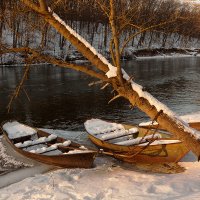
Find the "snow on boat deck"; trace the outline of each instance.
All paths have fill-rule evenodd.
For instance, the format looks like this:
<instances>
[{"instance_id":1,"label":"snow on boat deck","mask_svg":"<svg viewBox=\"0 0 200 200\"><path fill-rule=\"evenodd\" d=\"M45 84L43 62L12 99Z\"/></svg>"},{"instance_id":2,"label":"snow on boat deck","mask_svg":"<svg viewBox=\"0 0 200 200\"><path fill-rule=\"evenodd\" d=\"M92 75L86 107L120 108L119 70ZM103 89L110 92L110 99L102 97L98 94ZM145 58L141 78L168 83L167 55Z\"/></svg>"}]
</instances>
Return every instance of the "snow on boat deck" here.
<instances>
[{"instance_id":1,"label":"snow on boat deck","mask_svg":"<svg viewBox=\"0 0 200 200\"><path fill-rule=\"evenodd\" d=\"M8 133L8 137L11 139L15 139L16 137L20 138L19 137L29 136L30 134L30 136L35 134L36 132L36 130L32 128L20 123L16 121L11 121L13 122L8 122L3 125L3 129Z\"/></svg>"},{"instance_id":2,"label":"snow on boat deck","mask_svg":"<svg viewBox=\"0 0 200 200\"><path fill-rule=\"evenodd\" d=\"M132 138L128 137L124 137L122 136L132 135L136 134L139 131L137 127L131 128L127 131L122 124L113 123L109 122L99 119L89 119L91 120L87 120L84 124L85 128L89 134L93 135L101 140L109 140L109 143L120 145L128 146L135 145L144 146L150 143L148 141L148 139L159 139L149 144L151 145L171 144L174 144L182 142L179 140L166 140L158 141L158 140L163 137L158 133L149 135L142 137ZM121 138L119 140L118 136L119 137Z\"/></svg>"}]
</instances>

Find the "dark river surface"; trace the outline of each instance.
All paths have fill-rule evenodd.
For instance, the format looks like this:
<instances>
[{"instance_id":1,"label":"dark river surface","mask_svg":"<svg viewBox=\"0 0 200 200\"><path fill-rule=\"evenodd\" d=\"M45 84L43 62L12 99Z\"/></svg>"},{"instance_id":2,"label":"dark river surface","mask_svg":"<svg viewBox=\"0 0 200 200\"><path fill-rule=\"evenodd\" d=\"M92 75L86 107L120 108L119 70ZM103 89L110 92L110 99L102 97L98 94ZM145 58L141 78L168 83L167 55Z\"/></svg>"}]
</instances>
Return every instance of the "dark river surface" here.
<instances>
[{"instance_id":1,"label":"dark river surface","mask_svg":"<svg viewBox=\"0 0 200 200\"><path fill-rule=\"evenodd\" d=\"M130 110L129 104L126 100L119 99L108 105L108 101L113 97L112 89L108 88L104 90L100 90L100 85L89 87L88 84L95 80L83 74L66 69L56 67L49 65L43 65L39 66L32 66L29 78L26 82L24 87L31 101L28 101L23 91L13 105L12 111L8 114L6 108L9 98L20 79L22 75L22 67L0 67L0 122L9 119L16 119L24 123L38 127L71 130L83 130L83 122L90 118L98 118L120 122L131 123L137 123L147 119L146 115L141 112L137 109ZM133 75L136 82L142 85L152 94L178 114L183 114L200 111L200 58L179 58L151 59L131 61L124 61L123 65L126 71Z\"/></svg>"}]
</instances>

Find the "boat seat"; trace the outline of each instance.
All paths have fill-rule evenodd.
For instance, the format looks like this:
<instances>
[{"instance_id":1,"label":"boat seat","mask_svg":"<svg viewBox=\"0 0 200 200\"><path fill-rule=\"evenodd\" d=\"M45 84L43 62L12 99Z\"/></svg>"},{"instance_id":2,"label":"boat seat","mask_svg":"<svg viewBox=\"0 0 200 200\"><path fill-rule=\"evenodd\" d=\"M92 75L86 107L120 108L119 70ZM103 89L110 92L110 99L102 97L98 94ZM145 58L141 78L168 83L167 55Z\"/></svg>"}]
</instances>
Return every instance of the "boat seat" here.
<instances>
[{"instance_id":1,"label":"boat seat","mask_svg":"<svg viewBox=\"0 0 200 200\"><path fill-rule=\"evenodd\" d=\"M159 134L150 134L152 135L148 135L144 137L139 137L135 139L127 140L115 143L115 144L120 145L129 146L134 145L138 145L142 143L148 142L148 140L153 139L157 139L161 138L161 135Z\"/></svg>"},{"instance_id":2,"label":"boat seat","mask_svg":"<svg viewBox=\"0 0 200 200\"><path fill-rule=\"evenodd\" d=\"M58 137L56 135L52 134L47 137L41 137L35 140L31 140L25 141L22 143L23 142L17 143L15 145L16 147L21 148L25 148L31 146L37 145L39 144L43 144L54 140Z\"/></svg>"},{"instance_id":3,"label":"boat seat","mask_svg":"<svg viewBox=\"0 0 200 200\"><path fill-rule=\"evenodd\" d=\"M57 149L55 150L48 151L44 153L41 154L44 155L51 156L55 155L59 155L63 154L63 152Z\"/></svg>"},{"instance_id":4,"label":"boat seat","mask_svg":"<svg viewBox=\"0 0 200 200\"><path fill-rule=\"evenodd\" d=\"M108 134L112 132L119 131L125 131L125 129L123 128L116 129L115 127L108 127L108 128L96 130L92 133L93 135L98 136L96 135Z\"/></svg>"},{"instance_id":5,"label":"boat seat","mask_svg":"<svg viewBox=\"0 0 200 200\"><path fill-rule=\"evenodd\" d=\"M169 139L171 140L156 140L151 143L151 147L153 145L162 145L173 144L177 144L182 142L179 140L173 140ZM149 144L147 143L143 143L141 144L137 145L139 146L145 146Z\"/></svg>"},{"instance_id":6,"label":"boat seat","mask_svg":"<svg viewBox=\"0 0 200 200\"><path fill-rule=\"evenodd\" d=\"M56 146L49 146L51 147L46 147L38 148L34 150L30 150L29 152L39 154L44 154L48 152L58 150Z\"/></svg>"},{"instance_id":7,"label":"boat seat","mask_svg":"<svg viewBox=\"0 0 200 200\"><path fill-rule=\"evenodd\" d=\"M124 136L131 135L135 134L139 132L138 128L134 127L136 128L132 128L128 130L123 129L125 130L116 130L110 133L107 133L100 136L99 139L106 141L104 140L110 140Z\"/></svg>"},{"instance_id":8,"label":"boat seat","mask_svg":"<svg viewBox=\"0 0 200 200\"><path fill-rule=\"evenodd\" d=\"M72 141L68 140L62 143L56 143L48 147L44 147L30 150L29 152L39 154L43 154L50 151L57 150L58 150L58 146L68 146L72 143L70 142Z\"/></svg>"}]
</instances>

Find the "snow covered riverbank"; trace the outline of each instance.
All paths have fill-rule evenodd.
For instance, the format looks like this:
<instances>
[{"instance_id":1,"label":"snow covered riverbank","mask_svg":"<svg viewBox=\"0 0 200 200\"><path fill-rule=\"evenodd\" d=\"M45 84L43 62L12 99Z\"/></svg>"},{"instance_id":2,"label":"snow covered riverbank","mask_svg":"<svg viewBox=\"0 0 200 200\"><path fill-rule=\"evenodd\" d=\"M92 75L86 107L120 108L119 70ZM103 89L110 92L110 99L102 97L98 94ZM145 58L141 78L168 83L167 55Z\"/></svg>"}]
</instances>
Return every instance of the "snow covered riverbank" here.
<instances>
[{"instance_id":1,"label":"snow covered riverbank","mask_svg":"<svg viewBox=\"0 0 200 200\"><path fill-rule=\"evenodd\" d=\"M200 191L200 164L196 160L192 153L189 153L180 164L187 170L177 174L152 173L154 171L162 171L159 166L149 167L144 168L144 166L139 166L122 163L112 158L106 157L100 157L95 160L94 167L91 169L60 169L43 174L38 174L36 172L29 175L33 177L28 177L22 180L7 187L0 189L0 199L3 200L16 200L49 199L62 200L66 199L75 200L96 200L101 199L108 200L112 199L119 200L124 199L128 200L163 199L199 199ZM77 140L81 133L82 132L74 132L49 130L49 132L64 136L71 137ZM16 176L20 176L23 174L16 174ZM166 164L165 168L169 168ZM0 179L1 181L6 179Z\"/></svg>"},{"instance_id":2,"label":"snow covered riverbank","mask_svg":"<svg viewBox=\"0 0 200 200\"><path fill-rule=\"evenodd\" d=\"M195 57L200 57L200 49L193 49L195 48L189 49L174 48L168 49L160 48L144 49L146 48L136 49L132 47L129 47L125 49L124 55L122 55L121 60L125 60L144 59L157 59L174 58ZM80 53L75 50L71 50L73 51L68 51L66 55L63 58L63 52L61 51L53 52L55 51L45 51L42 53L46 54L57 57L57 58L62 59L69 62L80 63L86 63L89 61L83 57ZM24 60L23 56L19 54L7 53L8 54L1 55L0 58L0 66L15 66L24 65ZM108 59L110 59L110 55L108 51L106 51L104 56ZM33 63L33 65L37 65L40 64L37 60L37 63ZM102 52L102 49L98 49L98 52ZM48 63L40 63L43 64L50 64Z\"/></svg>"},{"instance_id":3,"label":"snow covered riverbank","mask_svg":"<svg viewBox=\"0 0 200 200\"><path fill-rule=\"evenodd\" d=\"M51 199L60 200L64 199L77 200L81 199L90 200L96 200L101 199L108 200L112 199L119 200L124 199L128 200L151 199L199 199L200 191L200 165L196 162L184 162L180 164L188 169L183 173L177 174L157 174L141 171L129 166L124 166L114 160L106 158L98 158L95 163L97 165L91 169L62 169L44 174L38 175L24 179L23 181L14 184L0 190L0 200L14 199L17 200L38 199Z\"/></svg>"}]
</instances>

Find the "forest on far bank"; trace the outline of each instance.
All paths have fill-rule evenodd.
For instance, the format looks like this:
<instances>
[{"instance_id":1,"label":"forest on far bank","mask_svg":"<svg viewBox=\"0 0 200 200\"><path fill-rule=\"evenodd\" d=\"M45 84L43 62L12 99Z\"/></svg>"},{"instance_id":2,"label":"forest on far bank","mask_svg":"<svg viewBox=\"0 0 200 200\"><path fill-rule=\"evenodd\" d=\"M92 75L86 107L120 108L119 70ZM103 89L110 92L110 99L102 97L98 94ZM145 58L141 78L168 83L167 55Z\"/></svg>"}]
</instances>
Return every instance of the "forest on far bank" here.
<instances>
[{"instance_id":1,"label":"forest on far bank","mask_svg":"<svg viewBox=\"0 0 200 200\"><path fill-rule=\"evenodd\" d=\"M125 48L125 54L136 49L157 49L162 48L166 49L181 48L199 48L198 42L200 38L200 7L174 0L117 0L117 13L119 32L124 40L135 34L128 44L129 49ZM2 0L0 3L0 42L1 46L13 47L28 46L63 58L67 57L70 52L74 51L72 45L46 23L42 20L38 16L31 12L18 1L6 0ZM63 20L90 42L100 52L105 55L108 53L111 38L110 29L107 16L107 1L103 0L77 0L79 1L70 0L54 1L50 0L53 10L61 16Z\"/></svg>"}]
</instances>

